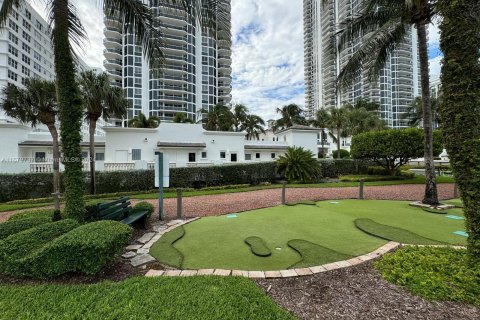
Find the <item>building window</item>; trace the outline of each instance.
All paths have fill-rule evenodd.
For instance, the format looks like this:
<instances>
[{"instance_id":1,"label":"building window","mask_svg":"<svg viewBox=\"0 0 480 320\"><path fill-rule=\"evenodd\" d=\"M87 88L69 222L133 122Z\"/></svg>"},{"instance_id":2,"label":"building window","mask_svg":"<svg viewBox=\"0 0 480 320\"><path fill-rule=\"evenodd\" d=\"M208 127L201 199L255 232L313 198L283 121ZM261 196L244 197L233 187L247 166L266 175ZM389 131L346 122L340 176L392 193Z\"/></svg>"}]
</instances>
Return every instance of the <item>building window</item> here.
<instances>
[{"instance_id":1,"label":"building window","mask_svg":"<svg viewBox=\"0 0 480 320\"><path fill-rule=\"evenodd\" d=\"M201 155L202 159L207 159L207 152L202 152Z\"/></svg>"},{"instance_id":2,"label":"building window","mask_svg":"<svg viewBox=\"0 0 480 320\"><path fill-rule=\"evenodd\" d=\"M238 158L237 153L231 153L231 162L237 162L238 160Z\"/></svg>"},{"instance_id":3,"label":"building window","mask_svg":"<svg viewBox=\"0 0 480 320\"><path fill-rule=\"evenodd\" d=\"M17 69L18 66L18 62L13 59L9 57L8 58L8 65L16 69Z\"/></svg>"},{"instance_id":4,"label":"building window","mask_svg":"<svg viewBox=\"0 0 480 320\"><path fill-rule=\"evenodd\" d=\"M226 159L226 152L225 151L221 151L220 154L220 159Z\"/></svg>"},{"instance_id":5,"label":"building window","mask_svg":"<svg viewBox=\"0 0 480 320\"><path fill-rule=\"evenodd\" d=\"M196 153L189 153L188 156L189 162L192 163L196 162Z\"/></svg>"},{"instance_id":6,"label":"building window","mask_svg":"<svg viewBox=\"0 0 480 320\"><path fill-rule=\"evenodd\" d=\"M245 154L245 160L247 161L251 161L252 159L252 154Z\"/></svg>"},{"instance_id":7,"label":"building window","mask_svg":"<svg viewBox=\"0 0 480 320\"><path fill-rule=\"evenodd\" d=\"M18 49L17 49L11 45L9 43L8 48L8 52L12 54L17 57L18 57Z\"/></svg>"},{"instance_id":8,"label":"building window","mask_svg":"<svg viewBox=\"0 0 480 320\"><path fill-rule=\"evenodd\" d=\"M141 159L141 149L132 149L132 160L135 161L140 161Z\"/></svg>"},{"instance_id":9,"label":"building window","mask_svg":"<svg viewBox=\"0 0 480 320\"><path fill-rule=\"evenodd\" d=\"M276 153L271 153L271 158L274 159L276 158Z\"/></svg>"},{"instance_id":10,"label":"building window","mask_svg":"<svg viewBox=\"0 0 480 320\"><path fill-rule=\"evenodd\" d=\"M44 152L35 152L35 162L39 163L46 162L46 153Z\"/></svg>"},{"instance_id":11,"label":"building window","mask_svg":"<svg viewBox=\"0 0 480 320\"><path fill-rule=\"evenodd\" d=\"M105 159L105 154L103 153L95 153L95 160L98 161L104 161Z\"/></svg>"},{"instance_id":12,"label":"building window","mask_svg":"<svg viewBox=\"0 0 480 320\"><path fill-rule=\"evenodd\" d=\"M14 72L13 72L10 70L8 70L8 78L12 80L17 81L18 77L18 75Z\"/></svg>"},{"instance_id":13,"label":"building window","mask_svg":"<svg viewBox=\"0 0 480 320\"><path fill-rule=\"evenodd\" d=\"M9 20L9 27L16 32L18 32L18 25L14 22L11 20Z\"/></svg>"},{"instance_id":14,"label":"building window","mask_svg":"<svg viewBox=\"0 0 480 320\"><path fill-rule=\"evenodd\" d=\"M16 37L13 33L9 32L9 40L18 45L18 37Z\"/></svg>"},{"instance_id":15,"label":"building window","mask_svg":"<svg viewBox=\"0 0 480 320\"><path fill-rule=\"evenodd\" d=\"M261 154L260 153L256 153L256 159L260 159L261 158Z\"/></svg>"}]
</instances>

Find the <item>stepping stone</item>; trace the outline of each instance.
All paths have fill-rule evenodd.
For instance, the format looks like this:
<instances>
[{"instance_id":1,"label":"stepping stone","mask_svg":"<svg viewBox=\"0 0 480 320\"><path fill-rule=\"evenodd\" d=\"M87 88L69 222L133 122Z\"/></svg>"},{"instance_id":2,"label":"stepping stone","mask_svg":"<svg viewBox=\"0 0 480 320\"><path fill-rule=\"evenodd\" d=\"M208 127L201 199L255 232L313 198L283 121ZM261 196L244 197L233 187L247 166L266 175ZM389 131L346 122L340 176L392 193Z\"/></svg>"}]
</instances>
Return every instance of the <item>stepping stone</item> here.
<instances>
[{"instance_id":1,"label":"stepping stone","mask_svg":"<svg viewBox=\"0 0 480 320\"><path fill-rule=\"evenodd\" d=\"M299 276L303 276L312 275L312 271L308 268L302 268L298 269L295 269L295 271Z\"/></svg>"},{"instance_id":2,"label":"stepping stone","mask_svg":"<svg viewBox=\"0 0 480 320\"><path fill-rule=\"evenodd\" d=\"M327 270L322 266L314 266L309 268L313 274L321 273L322 272L326 272Z\"/></svg>"},{"instance_id":3,"label":"stepping stone","mask_svg":"<svg viewBox=\"0 0 480 320\"><path fill-rule=\"evenodd\" d=\"M152 229L156 232L165 232L163 231L167 230L167 226L166 226L160 225L162 226L157 226Z\"/></svg>"},{"instance_id":4,"label":"stepping stone","mask_svg":"<svg viewBox=\"0 0 480 320\"><path fill-rule=\"evenodd\" d=\"M290 270L281 270L280 272L283 278L294 277L298 276L296 272L294 270L288 269Z\"/></svg>"},{"instance_id":5,"label":"stepping stone","mask_svg":"<svg viewBox=\"0 0 480 320\"><path fill-rule=\"evenodd\" d=\"M155 235L155 233L147 233L142 236L142 237L137 240L137 242L144 244L145 244L151 240Z\"/></svg>"},{"instance_id":6,"label":"stepping stone","mask_svg":"<svg viewBox=\"0 0 480 320\"><path fill-rule=\"evenodd\" d=\"M153 241L153 238L152 241L150 241L141 248L145 249L149 249L154 245L156 241Z\"/></svg>"},{"instance_id":7,"label":"stepping stone","mask_svg":"<svg viewBox=\"0 0 480 320\"><path fill-rule=\"evenodd\" d=\"M136 256L136 253L135 253L131 251L130 251L126 253L121 256L126 259L130 259Z\"/></svg>"},{"instance_id":8,"label":"stepping stone","mask_svg":"<svg viewBox=\"0 0 480 320\"><path fill-rule=\"evenodd\" d=\"M164 271L162 270L154 270L152 269L147 272L145 276L148 277L159 277L163 275L164 273Z\"/></svg>"},{"instance_id":9,"label":"stepping stone","mask_svg":"<svg viewBox=\"0 0 480 320\"><path fill-rule=\"evenodd\" d=\"M137 253L137 254L144 255L142 254L147 254L149 253L149 249L142 248L138 250Z\"/></svg>"},{"instance_id":10,"label":"stepping stone","mask_svg":"<svg viewBox=\"0 0 480 320\"><path fill-rule=\"evenodd\" d=\"M131 264L133 267L137 267L145 265L151 262L155 261L157 260L148 254L143 254L135 257L131 260Z\"/></svg>"},{"instance_id":11,"label":"stepping stone","mask_svg":"<svg viewBox=\"0 0 480 320\"><path fill-rule=\"evenodd\" d=\"M126 250L129 251L135 251L141 248L143 246L141 245L130 245L126 247Z\"/></svg>"}]
</instances>

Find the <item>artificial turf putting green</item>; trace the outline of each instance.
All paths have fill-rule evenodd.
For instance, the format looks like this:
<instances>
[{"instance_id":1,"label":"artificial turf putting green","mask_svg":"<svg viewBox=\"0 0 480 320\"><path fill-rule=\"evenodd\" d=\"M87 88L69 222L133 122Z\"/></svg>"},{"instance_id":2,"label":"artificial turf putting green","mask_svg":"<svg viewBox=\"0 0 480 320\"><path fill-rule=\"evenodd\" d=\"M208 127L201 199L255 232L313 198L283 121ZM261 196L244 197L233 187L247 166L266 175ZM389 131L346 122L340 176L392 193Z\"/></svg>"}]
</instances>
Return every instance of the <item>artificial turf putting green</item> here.
<instances>
[{"instance_id":1,"label":"artificial turf putting green","mask_svg":"<svg viewBox=\"0 0 480 320\"><path fill-rule=\"evenodd\" d=\"M182 266L184 258L183 254L179 250L174 247L175 242L176 242L185 236L185 230L183 226L181 226L176 228L170 232L161 237L150 249L150 253L154 256L160 261L169 261L169 265L173 267L180 268L184 267Z\"/></svg>"},{"instance_id":2,"label":"artificial turf putting green","mask_svg":"<svg viewBox=\"0 0 480 320\"><path fill-rule=\"evenodd\" d=\"M464 222L446 218L445 216L428 213L418 208L410 207L408 202L397 201L353 200L342 200L332 204L328 201L318 202L316 206L303 205L274 207L237 214L237 218L229 219L225 216L203 218L185 226L185 236L173 244L184 256L182 267L188 269L220 268L225 269L256 270L278 270L285 269L300 262L302 258L296 251L288 246L288 241L296 239L303 240L349 256L357 256L373 251L388 241L364 233L355 227L354 220L361 218L370 219L378 223L407 230L422 237L451 244L464 245L467 239L452 233L459 230L464 230ZM244 240L253 235L261 237L272 251L272 255L268 257L259 257L254 255ZM335 255L324 254L310 264L317 265L338 261ZM157 253L162 251L164 246L160 244L150 253L160 261L171 265L170 260L160 257ZM452 209L448 213L463 216L461 209Z\"/></svg>"},{"instance_id":3,"label":"artificial turf putting green","mask_svg":"<svg viewBox=\"0 0 480 320\"><path fill-rule=\"evenodd\" d=\"M245 243L250 246L252 253L260 257L267 257L271 255L272 254L270 250L267 246L265 242L262 238L256 236L252 236L245 239Z\"/></svg>"},{"instance_id":4,"label":"artificial turf putting green","mask_svg":"<svg viewBox=\"0 0 480 320\"><path fill-rule=\"evenodd\" d=\"M340 253L325 247L303 240L299 239L295 239L288 242L288 246L298 252L301 257L300 261L289 267L289 269L294 268L303 268L315 265L318 261L323 260L327 257L334 261L338 261L347 260L353 257L352 256Z\"/></svg>"}]
</instances>

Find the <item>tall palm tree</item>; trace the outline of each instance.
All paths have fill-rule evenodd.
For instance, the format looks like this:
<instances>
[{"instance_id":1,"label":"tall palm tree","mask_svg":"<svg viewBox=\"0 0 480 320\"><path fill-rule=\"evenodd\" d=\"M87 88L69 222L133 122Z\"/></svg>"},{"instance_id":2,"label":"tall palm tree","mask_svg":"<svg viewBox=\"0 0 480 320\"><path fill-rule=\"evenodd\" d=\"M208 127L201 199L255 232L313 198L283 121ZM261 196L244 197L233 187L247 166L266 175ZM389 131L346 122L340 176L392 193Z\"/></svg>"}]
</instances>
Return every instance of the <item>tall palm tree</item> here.
<instances>
[{"instance_id":1,"label":"tall palm tree","mask_svg":"<svg viewBox=\"0 0 480 320\"><path fill-rule=\"evenodd\" d=\"M349 106L351 105L344 106L346 114L347 121L346 125L344 129L344 135L349 136L353 136L362 133L370 131L377 131L386 129L386 122L379 118L378 113L374 111L375 109L368 110L364 104L356 104L353 106Z\"/></svg>"},{"instance_id":2,"label":"tall palm tree","mask_svg":"<svg viewBox=\"0 0 480 320\"><path fill-rule=\"evenodd\" d=\"M207 121L206 119L205 129L211 131L232 131L233 123L233 115L228 107L223 105L216 105L207 115Z\"/></svg>"},{"instance_id":3,"label":"tall palm tree","mask_svg":"<svg viewBox=\"0 0 480 320\"><path fill-rule=\"evenodd\" d=\"M259 116L251 114L247 114L245 118L243 126L243 130L245 130L247 134L246 135L247 140L259 140L259 137L260 133L265 133L264 127L265 125L265 121Z\"/></svg>"},{"instance_id":4,"label":"tall palm tree","mask_svg":"<svg viewBox=\"0 0 480 320\"><path fill-rule=\"evenodd\" d=\"M52 38L57 89L57 98L59 109L61 137L65 168L65 197L66 203L65 210L66 216L82 219L84 214L83 187L83 179L80 143L82 139L81 134L81 129L83 110L79 92L75 79L75 63L73 49L73 45L81 46L83 40L87 37L73 0L46 0L46 5L50 13L48 17L49 22L52 27ZM107 18L117 19L134 34L143 47L145 56L150 62L152 67L163 63L162 41L163 37L158 27L158 21L147 4L140 0L97 0L102 11ZM230 8L217 0L162 0L172 8L176 8L189 16L192 20L200 22L204 29L214 30L214 36L226 38L230 36L226 11ZM4 0L0 10L0 27L4 27L15 7L20 7L31 0Z\"/></svg>"},{"instance_id":5,"label":"tall palm tree","mask_svg":"<svg viewBox=\"0 0 480 320\"><path fill-rule=\"evenodd\" d=\"M177 112L179 113L176 113L173 119L173 123L186 123L193 124L194 122L192 119L188 118L186 114L182 112Z\"/></svg>"},{"instance_id":6,"label":"tall palm tree","mask_svg":"<svg viewBox=\"0 0 480 320\"><path fill-rule=\"evenodd\" d=\"M423 122L423 110L422 101L421 97L415 97L415 98L406 109L406 113L401 116L402 120L408 121L408 125L412 127L419 127ZM432 115L434 126L440 124L440 118L438 112L439 99L435 98L436 97L431 97L431 103Z\"/></svg>"},{"instance_id":7,"label":"tall palm tree","mask_svg":"<svg viewBox=\"0 0 480 320\"><path fill-rule=\"evenodd\" d=\"M290 104L277 109L276 112L280 114L281 118L276 121L274 126L274 130L291 127L296 124L300 124L303 125L307 124L304 114L304 112L298 105L294 104Z\"/></svg>"},{"instance_id":8,"label":"tall palm tree","mask_svg":"<svg viewBox=\"0 0 480 320\"><path fill-rule=\"evenodd\" d=\"M385 65L392 52L401 45L413 26L415 26L418 37L422 100L423 110L423 126L425 134L425 160L426 186L423 202L432 205L439 204L435 174L433 148L433 130L430 97L428 48L426 28L435 16L435 1L425 0L366 0L362 2L361 9L342 23L343 27L340 32L338 40L338 46L343 49L346 44L363 37L363 41L359 49L353 53L349 60L340 73L338 79L339 86L348 86L361 70L367 70L369 76L372 80L378 77L381 70Z\"/></svg>"},{"instance_id":9,"label":"tall palm tree","mask_svg":"<svg viewBox=\"0 0 480 320\"><path fill-rule=\"evenodd\" d=\"M3 99L0 104L0 108L4 109L5 113L9 116L18 120L23 123L27 123L35 128L39 124L45 125L48 129L52 137L53 155L53 191L56 195L60 193L60 172L59 168L60 160L59 137L56 125L59 111L56 96L55 82L31 78L26 80L24 88L20 88L12 84L8 84L2 89ZM57 200L55 202L56 206L55 210L60 210Z\"/></svg>"},{"instance_id":10,"label":"tall palm tree","mask_svg":"<svg viewBox=\"0 0 480 320\"><path fill-rule=\"evenodd\" d=\"M85 118L89 124L89 151L90 155L89 159L90 169L90 190L91 194L96 194L95 179L95 133L97 125L97 121L101 118L107 120L112 117L117 118L122 118L126 116L129 102L124 96L123 90L119 88L111 86L111 83L108 74L104 73L98 74L92 71L85 71L78 74L78 82L82 97L82 99L85 109Z\"/></svg>"},{"instance_id":11,"label":"tall palm tree","mask_svg":"<svg viewBox=\"0 0 480 320\"><path fill-rule=\"evenodd\" d=\"M245 123L248 111L247 107L241 104L237 104L232 108L233 124L234 130L235 132L239 132L243 130L243 124Z\"/></svg>"},{"instance_id":12,"label":"tall palm tree","mask_svg":"<svg viewBox=\"0 0 480 320\"><path fill-rule=\"evenodd\" d=\"M338 159L341 159L341 151L340 153L341 145L340 147L342 137L345 137L346 127L348 124L348 118L347 109L344 107L341 108L331 107L328 111L330 115L329 128L329 134L337 144L337 151Z\"/></svg>"},{"instance_id":13,"label":"tall palm tree","mask_svg":"<svg viewBox=\"0 0 480 320\"><path fill-rule=\"evenodd\" d=\"M330 115L328 111L326 109L322 108L316 112L314 121L313 119L312 121L312 125L322 130L320 134L321 146L322 154L322 158L325 158L325 151L324 147L326 140L325 135L326 137L325 130L325 129L329 128L331 121Z\"/></svg>"},{"instance_id":14,"label":"tall palm tree","mask_svg":"<svg viewBox=\"0 0 480 320\"><path fill-rule=\"evenodd\" d=\"M144 113L140 113L139 115L128 121L128 126L134 128L149 128L154 129L159 127L160 123L160 118L155 116L151 116L147 118Z\"/></svg>"}]
</instances>

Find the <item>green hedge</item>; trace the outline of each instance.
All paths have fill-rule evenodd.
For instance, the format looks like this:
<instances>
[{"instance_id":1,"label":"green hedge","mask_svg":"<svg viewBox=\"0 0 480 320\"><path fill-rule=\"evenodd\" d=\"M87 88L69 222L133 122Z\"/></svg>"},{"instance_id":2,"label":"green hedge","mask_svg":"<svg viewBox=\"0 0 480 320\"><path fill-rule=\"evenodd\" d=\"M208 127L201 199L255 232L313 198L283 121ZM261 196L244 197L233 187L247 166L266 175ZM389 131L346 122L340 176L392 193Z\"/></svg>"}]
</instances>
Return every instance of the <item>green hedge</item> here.
<instances>
[{"instance_id":1,"label":"green hedge","mask_svg":"<svg viewBox=\"0 0 480 320\"><path fill-rule=\"evenodd\" d=\"M119 222L111 221L100 221L83 225L55 239L47 244L24 259L25 270L23 270L24 276L32 278L54 278L70 272L80 272L89 275L95 274L109 262L113 260L123 249L128 243L132 232L132 228Z\"/></svg>"},{"instance_id":2,"label":"green hedge","mask_svg":"<svg viewBox=\"0 0 480 320\"><path fill-rule=\"evenodd\" d=\"M176 168L170 168L170 190L174 191L174 188L185 188L189 191L194 188L215 188L236 185L247 186L274 182L283 178L278 174L275 162L202 167ZM27 173L29 174L0 174L0 202L15 201L15 203L30 202L33 200L23 201L14 200L41 198L40 202L51 201L53 174ZM112 197L119 197L132 192L140 193L151 192L154 187L154 170L137 170L125 172L97 172L97 195L84 197L90 199L100 198L102 194L112 194ZM341 175L366 174L371 163L366 161L345 159L339 160L324 159L320 160L323 178L335 178ZM86 182L85 190L89 189Z\"/></svg>"},{"instance_id":3,"label":"green hedge","mask_svg":"<svg viewBox=\"0 0 480 320\"><path fill-rule=\"evenodd\" d=\"M47 223L52 222L52 219L47 217L37 217L35 218L29 218L17 220L9 221L0 224L0 240L7 238L9 236L31 228Z\"/></svg>"},{"instance_id":4,"label":"green hedge","mask_svg":"<svg viewBox=\"0 0 480 320\"><path fill-rule=\"evenodd\" d=\"M0 272L16 277L28 276L28 272L24 271L30 267L24 263L29 255L40 249L51 241L60 236L80 226L77 221L67 219L61 221L44 224L12 235L0 242Z\"/></svg>"},{"instance_id":5,"label":"green hedge","mask_svg":"<svg viewBox=\"0 0 480 320\"><path fill-rule=\"evenodd\" d=\"M11 216L8 220L9 221L21 220L35 218L43 218L51 220L53 220L54 213L55 209L48 209L44 210L33 210L23 211L15 214Z\"/></svg>"},{"instance_id":6,"label":"green hedge","mask_svg":"<svg viewBox=\"0 0 480 320\"><path fill-rule=\"evenodd\" d=\"M148 213L148 217L152 217L151 216L154 210L154 206L150 203L145 201L144 202L140 202L135 205L132 210L132 213L138 211L147 211Z\"/></svg>"}]
</instances>

